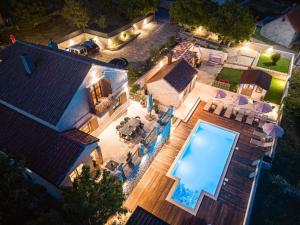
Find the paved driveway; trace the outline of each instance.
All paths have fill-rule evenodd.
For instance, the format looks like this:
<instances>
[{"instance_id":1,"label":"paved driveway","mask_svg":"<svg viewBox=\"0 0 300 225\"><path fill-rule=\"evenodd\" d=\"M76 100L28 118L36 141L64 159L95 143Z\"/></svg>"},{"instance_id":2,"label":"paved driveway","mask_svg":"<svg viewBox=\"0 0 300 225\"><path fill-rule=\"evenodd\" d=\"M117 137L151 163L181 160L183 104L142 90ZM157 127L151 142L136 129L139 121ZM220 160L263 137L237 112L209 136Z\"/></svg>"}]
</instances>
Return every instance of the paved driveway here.
<instances>
[{"instance_id":1,"label":"paved driveway","mask_svg":"<svg viewBox=\"0 0 300 225\"><path fill-rule=\"evenodd\" d=\"M158 22L160 23L154 22L149 24L147 28L143 29L141 34L134 40L125 46L121 50L113 51L105 50L101 52L101 55L96 57L98 59L107 62L114 58L123 57L127 59L131 65L139 65L143 63L150 55L150 51L149 50L153 47L159 48L167 41L169 37L175 35L178 28L176 26L166 22L167 23Z\"/></svg>"}]
</instances>

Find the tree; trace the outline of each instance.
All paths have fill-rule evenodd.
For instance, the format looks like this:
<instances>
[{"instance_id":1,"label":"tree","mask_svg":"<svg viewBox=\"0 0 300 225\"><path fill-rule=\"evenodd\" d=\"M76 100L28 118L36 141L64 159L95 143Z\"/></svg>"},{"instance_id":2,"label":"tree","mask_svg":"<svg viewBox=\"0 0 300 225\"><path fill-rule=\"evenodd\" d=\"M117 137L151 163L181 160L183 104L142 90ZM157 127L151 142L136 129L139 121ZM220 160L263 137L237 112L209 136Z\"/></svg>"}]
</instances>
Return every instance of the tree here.
<instances>
[{"instance_id":1,"label":"tree","mask_svg":"<svg viewBox=\"0 0 300 225\"><path fill-rule=\"evenodd\" d=\"M24 166L24 162L11 158L4 154L5 153L0 152L0 220L0 224L5 225L17 224L20 225L32 220L37 217L51 209L55 209L57 205L55 200L49 195L44 188L39 185L32 183L30 177L26 174Z\"/></svg>"},{"instance_id":2,"label":"tree","mask_svg":"<svg viewBox=\"0 0 300 225\"><path fill-rule=\"evenodd\" d=\"M215 17L210 27L212 31L218 33L222 37L227 40L238 42L250 39L255 30L256 23L254 18L247 9L243 8L237 3L229 1L219 7L217 17Z\"/></svg>"},{"instance_id":3,"label":"tree","mask_svg":"<svg viewBox=\"0 0 300 225\"><path fill-rule=\"evenodd\" d=\"M185 24L191 26L200 26L209 27L211 19L214 15L217 10L218 6L217 3L214 2L210 0L178 0L171 6L170 11L170 16L173 21L178 23Z\"/></svg>"},{"instance_id":4,"label":"tree","mask_svg":"<svg viewBox=\"0 0 300 225\"><path fill-rule=\"evenodd\" d=\"M62 10L62 16L66 18L68 20L78 28L84 28L87 26L89 19L89 15L88 15L86 7L85 7L77 0L65 0L65 2L64 6Z\"/></svg>"},{"instance_id":5,"label":"tree","mask_svg":"<svg viewBox=\"0 0 300 225\"><path fill-rule=\"evenodd\" d=\"M99 171L96 172L95 176L92 177L89 166L84 166L81 174L78 178L74 180L72 187L64 190L64 201L63 210L67 221L74 225L101 225L106 223L109 218L117 213L123 213L127 211L122 206L125 197L123 192L122 183L114 177L110 175L109 171L104 170L101 177Z\"/></svg>"},{"instance_id":6,"label":"tree","mask_svg":"<svg viewBox=\"0 0 300 225\"><path fill-rule=\"evenodd\" d=\"M43 23L50 19L50 16L47 15L47 9L43 0L13 0L10 4L10 9L11 11L13 22L20 26L35 26L39 24Z\"/></svg>"},{"instance_id":7,"label":"tree","mask_svg":"<svg viewBox=\"0 0 300 225\"><path fill-rule=\"evenodd\" d=\"M271 57L271 58L273 65L276 65L279 60L280 60L281 56L281 54L277 52L277 53L272 54Z\"/></svg>"},{"instance_id":8,"label":"tree","mask_svg":"<svg viewBox=\"0 0 300 225\"><path fill-rule=\"evenodd\" d=\"M146 15L150 13L154 13L157 9L159 6L159 0L120 0L120 8L124 11L126 15L129 19L133 19L139 16Z\"/></svg>"},{"instance_id":9,"label":"tree","mask_svg":"<svg viewBox=\"0 0 300 225\"><path fill-rule=\"evenodd\" d=\"M103 30L103 29L107 28L107 20L106 16L103 15L99 17L97 21L97 24L99 28Z\"/></svg>"},{"instance_id":10,"label":"tree","mask_svg":"<svg viewBox=\"0 0 300 225\"><path fill-rule=\"evenodd\" d=\"M202 26L206 28L210 31L218 34L225 39L238 42L250 39L255 30L255 18L251 15L247 9L243 8L238 4L232 1L226 1L223 5L219 6L211 0L177 0L171 7L170 11L170 15L172 20L178 23L185 24L191 26Z\"/></svg>"}]
</instances>

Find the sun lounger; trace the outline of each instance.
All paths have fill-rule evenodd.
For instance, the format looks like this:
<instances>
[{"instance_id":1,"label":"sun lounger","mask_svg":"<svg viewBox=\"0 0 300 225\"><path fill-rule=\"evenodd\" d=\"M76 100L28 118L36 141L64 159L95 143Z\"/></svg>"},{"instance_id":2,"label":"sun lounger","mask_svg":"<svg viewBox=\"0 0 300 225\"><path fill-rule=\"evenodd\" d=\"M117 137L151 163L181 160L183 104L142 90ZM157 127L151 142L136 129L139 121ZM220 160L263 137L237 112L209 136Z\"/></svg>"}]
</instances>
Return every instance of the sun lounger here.
<instances>
[{"instance_id":1,"label":"sun lounger","mask_svg":"<svg viewBox=\"0 0 300 225\"><path fill-rule=\"evenodd\" d=\"M253 131L253 135L260 137L267 137L267 135L265 133L255 130Z\"/></svg>"},{"instance_id":2,"label":"sun lounger","mask_svg":"<svg viewBox=\"0 0 300 225\"><path fill-rule=\"evenodd\" d=\"M205 111L209 111L213 103L212 100L209 100L206 104L203 109Z\"/></svg>"},{"instance_id":3,"label":"sun lounger","mask_svg":"<svg viewBox=\"0 0 300 225\"><path fill-rule=\"evenodd\" d=\"M215 110L214 109L214 114L219 115L220 115L224 107L224 105L221 101L221 103L217 103L217 106Z\"/></svg>"},{"instance_id":4,"label":"sun lounger","mask_svg":"<svg viewBox=\"0 0 300 225\"><path fill-rule=\"evenodd\" d=\"M230 119L233 112L233 106L229 105L226 110L224 114L224 118L225 117Z\"/></svg>"},{"instance_id":5,"label":"sun lounger","mask_svg":"<svg viewBox=\"0 0 300 225\"><path fill-rule=\"evenodd\" d=\"M260 117L260 120L258 126L260 128L264 127L263 126L267 121L268 117L264 115Z\"/></svg>"},{"instance_id":6,"label":"sun lounger","mask_svg":"<svg viewBox=\"0 0 300 225\"><path fill-rule=\"evenodd\" d=\"M246 120L245 123L251 125L253 124L255 114L252 112L251 111L248 115Z\"/></svg>"},{"instance_id":7,"label":"sun lounger","mask_svg":"<svg viewBox=\"0 0 300 225\"><path fill-rule=\"evenodd\" d=\"M269 142L265 142L251 138L250 143L260 147L266 148L274 146L273 145L273 141Z\"/></svg>"},{"instance_id":8,"label":"sun lounger","mask_svg":"<svg viewBox=\"0 0 300 225\"><path fill-rule=\"evenodd\" d=\"M240 122L242 122L243 118L245 114L245 110L244 109L240 109L235 119L236 120Z\"/></svg>"}]
</instances>

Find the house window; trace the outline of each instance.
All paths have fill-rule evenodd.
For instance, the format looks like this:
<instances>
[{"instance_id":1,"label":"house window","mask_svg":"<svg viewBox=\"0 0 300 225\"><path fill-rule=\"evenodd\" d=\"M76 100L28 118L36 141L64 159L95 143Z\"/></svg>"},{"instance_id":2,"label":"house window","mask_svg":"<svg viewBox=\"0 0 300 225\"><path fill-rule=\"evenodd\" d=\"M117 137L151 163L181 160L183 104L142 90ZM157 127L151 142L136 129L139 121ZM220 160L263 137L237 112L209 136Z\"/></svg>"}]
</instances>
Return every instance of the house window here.
<instances>
[{"instance_id":1,"label":"house window","mask_svg":"<svg viewBox=\"0 0 300 225\"><path fill-rule=\"evenodd\" d=\"M88 123L84 125L84 126L80 128L80 130L86 133L90 134L92 131L91 123L89 121Z\"/></svg>"},{"instance_id":2,"label":"house window","mask_svg":"<svg viewBox=\"0 0 300 225\"><path fill-rule=\"evenodd\" d=\"M258 93L262 93L263 89L261 87L257 86L256 89L257 94Z\"/></svg>"},{"instance_id":3,"label":"house window","mask_svg":"<svg viewBox=\"0 0 300 225\"><path fill-rule=\"evenodd\" d=\"M99 127L98 121L96 117L94 117L90 120L79 129L84 132L89 134L94 131Z\"/></svg>"},{"instance_id":4,"label":"house window","mask_svg":"<svg viewBox=\"0 0 300 225\"><path fill-rule=\"evenodd\" d=\"M127 97L126 92L122 92L124 93L121 93L119 97L117 98L113 108L112 109L109 113L110 117L117 109L118 108L123 104L127 102Z\"/></svg>"},{"instance_id":5,"label":"house window","mask_svg":"<svg viewBox=\"0 0 300 225\"><path fill-rule=\"evenodd\" d=\"M101 96L102 98L100 83L98 82L94 83L90 88L90 94L92 101L92 102L95 106L99 101L100 103Z\"/></svg>"},{"instance_id":6,"label":"house window","mask_svg":"<svg viewBox=\"0 0 300 225\"><path fill-rule=\"evenodd\" d=\"M98 154L96 150L94 150L90 155L93 165L94 168L99 168L98 163L99 159L98 158Z\"/></svg>"},{"instance_id":7,"label":"house window","mask_svg":"<svg viewBox=\"0 0 300 225\"><path fill-rule=\"evenodd\" d=\"M74 171L70 173L69 178L70 176L71 181L74 182L74 180L82 173L82 169L83 165L81 162L80 166L79 164Z\"/></svg>"}]
</instances>

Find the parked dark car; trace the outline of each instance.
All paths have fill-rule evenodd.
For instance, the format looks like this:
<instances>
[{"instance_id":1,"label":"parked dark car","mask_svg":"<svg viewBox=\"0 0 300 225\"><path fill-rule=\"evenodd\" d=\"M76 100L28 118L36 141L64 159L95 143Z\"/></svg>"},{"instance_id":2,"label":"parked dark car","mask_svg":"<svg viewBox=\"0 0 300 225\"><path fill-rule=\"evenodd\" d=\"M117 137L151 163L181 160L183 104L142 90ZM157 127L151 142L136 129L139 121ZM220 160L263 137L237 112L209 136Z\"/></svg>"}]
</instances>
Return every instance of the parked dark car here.
<instances>
[{"instance_id":1,"label":"parked dark car","mask_svg":"<svg viewBox=\"0 0 300 225\"><path fill-rule=\"evenodd\" d=\"M89 55L90 54L95 54L99 53L100 49L98 45L91 39L87 41L86 40L83 44L82 42L82 46L84 46L87 50Z\"/></svg>"},{"instance_id":2,"label":"parked dark car","mask_svg":"<svg viewBox=\"0 0 300 225\"><path fill-rule=\"evenodd\" d=\"M128 65L128 61L124 58L117 58L113 59L108 63L111 64L117 67L118 68L123 69L127 67Z\"/></svg>"}]
</instances>

